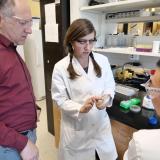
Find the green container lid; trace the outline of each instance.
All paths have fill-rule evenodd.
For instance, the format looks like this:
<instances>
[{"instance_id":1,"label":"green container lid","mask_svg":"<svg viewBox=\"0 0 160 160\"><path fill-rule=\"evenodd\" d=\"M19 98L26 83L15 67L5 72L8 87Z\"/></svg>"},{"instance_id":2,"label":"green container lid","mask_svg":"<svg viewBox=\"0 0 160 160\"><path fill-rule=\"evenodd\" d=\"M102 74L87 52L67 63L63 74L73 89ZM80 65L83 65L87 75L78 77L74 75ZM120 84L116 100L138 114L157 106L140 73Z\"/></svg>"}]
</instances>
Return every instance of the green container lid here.
<instances>
[{"instance_id":1,"label":"green container lid","mask_svg":"<svg viewBox=\"0 0 160 160\"><path fill-rule=\"evenodd\" d=\"M121 107L125 109L129 109L131 105L132 105L130 100L126 101L121 101L120 103L120 107Z\"/></svg>"},{"instance_id":2,"label":"green container lid","mask_svg":"<svg viewBox=\"0 0 160 160\"><path fill-rule=\"evenodd\" d=\"M133 98L129 100L131 103L131 105L139 105L141 103L141 99L137 98Z\"/></svg>"}]
</instances>

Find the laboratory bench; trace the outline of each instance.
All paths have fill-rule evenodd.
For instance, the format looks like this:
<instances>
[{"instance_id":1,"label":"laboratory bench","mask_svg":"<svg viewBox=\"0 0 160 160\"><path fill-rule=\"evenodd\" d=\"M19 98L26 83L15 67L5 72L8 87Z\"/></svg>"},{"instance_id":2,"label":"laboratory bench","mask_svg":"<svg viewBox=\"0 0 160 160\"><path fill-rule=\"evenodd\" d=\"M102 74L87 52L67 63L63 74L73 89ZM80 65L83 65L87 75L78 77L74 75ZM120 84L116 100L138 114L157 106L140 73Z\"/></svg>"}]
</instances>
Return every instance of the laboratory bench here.
<instances>
[{"instance_id":1,"label":"laboratory bench","mask_svg":"<svg viewBox=\"0 0 160 160\"><path fill-rule=\"evenodd\" d=\"M109 114L110 118L116 120L125 124L138 130L141 129L153 129L160 128L160 120L158 116L156 114L154 110L152 110L141 107L141 111L138 113L134 113L129 110L125 109L124 110L121 106L120 108L120 101L119 101L115 99L113 102L113 106L112 107L107 109L107 113ZM158 123L154 125L149 124L149 117L153 116L155 115L158 121Z\"/></svg>"}]
</instances>

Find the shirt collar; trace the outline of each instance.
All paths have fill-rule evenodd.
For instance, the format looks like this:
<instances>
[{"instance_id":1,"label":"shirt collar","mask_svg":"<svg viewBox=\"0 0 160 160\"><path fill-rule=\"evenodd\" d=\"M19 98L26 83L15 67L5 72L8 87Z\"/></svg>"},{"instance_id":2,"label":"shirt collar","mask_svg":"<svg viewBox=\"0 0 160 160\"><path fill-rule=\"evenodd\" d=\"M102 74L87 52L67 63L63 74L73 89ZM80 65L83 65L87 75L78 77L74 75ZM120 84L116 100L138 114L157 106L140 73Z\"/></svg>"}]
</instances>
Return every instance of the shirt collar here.
<instances>
[{"instance_id":1,"label":"shirt collar","mask_svg":"<svg viewBox=\"0 0 160 160\"><path fill-rule=\"evenodd\" d=\"M4 36L5 35L0 34L0 44L1 44L6 47L8 48L10 45L10 47L14 47L15 49L15 46L13 42L12 42Z\"/></svg>"}]
</instances>

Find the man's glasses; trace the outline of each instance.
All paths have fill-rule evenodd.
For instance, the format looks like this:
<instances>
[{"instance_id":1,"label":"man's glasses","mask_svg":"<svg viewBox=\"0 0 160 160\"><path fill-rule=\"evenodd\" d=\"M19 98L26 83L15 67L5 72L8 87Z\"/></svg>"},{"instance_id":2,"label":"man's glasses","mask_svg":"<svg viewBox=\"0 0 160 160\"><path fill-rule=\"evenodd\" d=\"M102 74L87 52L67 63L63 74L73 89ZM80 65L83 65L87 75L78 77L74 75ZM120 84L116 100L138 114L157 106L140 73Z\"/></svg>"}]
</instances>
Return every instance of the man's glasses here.
<instances>
[{"instance_id":1,"label":"man's glasses","mask_svg":"<svg viewBox=\"0 0 160 160\"><path fill-rule=\"evenodd\" d=\"M97 40L95 39L87 40L83 39L79 39L75 41L82 45L86 45L87 43L88 41L89 43L89 45L94 45L95 44Z\"/></svg>"},{"instance_id":2,"label":"man's glasses","mask_svg":"<svg viewBox=\"0 0 160 160\"><path fill-rule=\"evenodd\" d=\"M33 20L31 19L23 19L19 17L15 16L12 16L12 18L13 18L22 26L24 26L31 27L33 23Z\"/></svg>"},{"instance_id":3,"label":"man's glasses","mask_svg":"<svg viewBox=\"0 0 160 160\"><path fill-rule=\"evenodd\" d=\"M19 17L15 16L8 16L6 17L14 19L17 23L23 27L31 27L33 23L33 20L31 19L23 19Z\"/></svg>"}]
</instances>

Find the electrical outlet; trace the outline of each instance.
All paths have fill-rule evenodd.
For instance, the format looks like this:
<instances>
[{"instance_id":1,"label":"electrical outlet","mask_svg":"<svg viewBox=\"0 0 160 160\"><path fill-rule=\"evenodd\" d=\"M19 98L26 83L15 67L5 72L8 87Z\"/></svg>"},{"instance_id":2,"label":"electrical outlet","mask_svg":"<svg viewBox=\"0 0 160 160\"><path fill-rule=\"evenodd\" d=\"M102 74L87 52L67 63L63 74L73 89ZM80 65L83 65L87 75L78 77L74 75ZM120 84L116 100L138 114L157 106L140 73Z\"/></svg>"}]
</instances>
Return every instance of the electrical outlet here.
<instances>
[{"instance_id":1,"label":"electrical outlet","mask_svg":"<svg viewBox=\"0 0 160 160\"><path fill-rule=\"evenodd\" d=\"M139 61L139 55L137 55L131 54L130 56L129 54L129 59L132 61Z\"/></svg>"}]
</instances>

